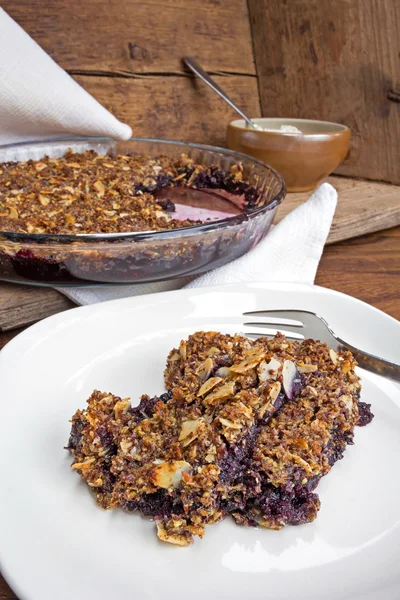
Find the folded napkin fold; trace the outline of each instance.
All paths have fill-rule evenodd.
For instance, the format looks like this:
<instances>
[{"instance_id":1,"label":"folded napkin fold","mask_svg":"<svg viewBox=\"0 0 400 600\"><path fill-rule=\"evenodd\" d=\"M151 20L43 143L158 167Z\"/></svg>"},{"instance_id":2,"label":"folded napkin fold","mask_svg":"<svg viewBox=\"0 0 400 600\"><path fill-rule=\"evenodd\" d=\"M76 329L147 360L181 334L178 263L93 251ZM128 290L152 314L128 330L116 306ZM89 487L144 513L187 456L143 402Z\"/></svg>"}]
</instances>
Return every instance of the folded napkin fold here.
<instances>
[{"instance_id":1,"label":"folded napkin fold","mask_svg":"<svg viewBox=\"0 0 400 600\"><path fill-rule=\"evenodd\" d=\"M102 106L51 59L39 46L4 10L0 8L0 145L36 139L48 139L73 135L106 136L116 139L125 140L130 138L132 134L131 127L120 122Z\"/></svg>"},{"instance_id":2,"label":"folded napkin fold","mask_svg":"<svg viewBox=\"0 0 400 600\"><path fill-rule=\"evenodd\" d=\"M81 87L40 48L4 10L0 8L0 145L36 139L50 139L72 135L85 136L97 136L102 135L121 140L129 139L132 133L130 127L120 122ZM256 247L244 256L224 266L197 277L189 277L153 283L109 287L101 286L90 288L58 288L78 304L86 304L135 295L198 286L255 281L284 281L313 283L321 254L330 228L337 201L337 194L332 186L326 183L317 189L308 201L295 210L269 232L265 239Z\"/></svg>"},{"instance_id":3,"label":"folded napkin fold","mask_svg":"<svg viewBox=\"0 0 400 600\"><path fill-rule=\"evenodd\" d=\"M57 288L77 303L83 305L119 298L178 289L182 287L198 287L211 285L257 281L284 281L302 283L313 283L321 255L329 232L337 201L337 191L328 183L323 183L312 195L309 200L294 210L275 226L259 244L245 255L223 266L197 277L188 277L160 282L110 287L102 286L91 288Z\"/></svg>"}]
</instances>

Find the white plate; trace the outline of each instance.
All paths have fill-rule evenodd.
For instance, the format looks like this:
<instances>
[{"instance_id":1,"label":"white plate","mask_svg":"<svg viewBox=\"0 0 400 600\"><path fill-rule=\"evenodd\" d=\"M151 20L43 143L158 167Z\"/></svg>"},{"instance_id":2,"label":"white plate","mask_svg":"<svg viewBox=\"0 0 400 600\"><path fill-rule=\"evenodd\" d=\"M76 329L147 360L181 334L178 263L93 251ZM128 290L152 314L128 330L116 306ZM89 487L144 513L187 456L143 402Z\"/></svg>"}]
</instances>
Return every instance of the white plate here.
<instances>
[{"instance_id":1,"label":"white plate","mask_svg":"<svg viewBox=\"0 0 400 600\"><path fill-rule=\"evenodd\" d=\"M323 315L336 332L353 344L396 361L400 355L400 323L364 303L326 289L302 285L265 283L188 290L120 300L72 310L44 320L15 338L0 354L1 435L0 452L2 465L0 503L1 555L3 574L23 600L200 600L206 599L321 600L398 600L400 596L400 479L398 463L400 452L400 386L362 371L364 401L371 402L375 418L370 426L356 429L355 443L318 487L322 505L318 518L311 524L274 531L238 527L229 519L207 529L204 539L185 549L158 542L153 523L137 515L98 509L86 486L69 467L71 458L63 448L69 436L69 419L95 388L136 399L142 393L157 394L164 390L162 375L167 352L185 336L197 330L242 331L241 312L265 308L295 308L313 310Z\"/></svg>"}]
</instances>

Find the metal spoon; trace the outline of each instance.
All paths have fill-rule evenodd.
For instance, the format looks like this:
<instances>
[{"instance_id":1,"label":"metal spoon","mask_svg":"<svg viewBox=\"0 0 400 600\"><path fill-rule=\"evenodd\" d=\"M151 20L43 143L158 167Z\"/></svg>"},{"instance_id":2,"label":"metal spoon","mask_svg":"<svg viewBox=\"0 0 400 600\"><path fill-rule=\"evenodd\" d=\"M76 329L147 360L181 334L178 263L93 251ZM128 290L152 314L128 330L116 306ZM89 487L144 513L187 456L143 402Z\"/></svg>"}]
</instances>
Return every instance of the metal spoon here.
<instances>
[{"instance_id":1,"label":"metal spoon","mask_svg":"<svg viewBox=\"0 0 400 600\"><path fill-rule=\"evenodd\" d=\"M202 68L194 58L188 57L184 57L183 62L200 78L208 85L221 97L244 119L247 124L253 128L258 130L262 130L262 128L248 117L228 96L213 80Z\"/></svg>"}]
</instances>

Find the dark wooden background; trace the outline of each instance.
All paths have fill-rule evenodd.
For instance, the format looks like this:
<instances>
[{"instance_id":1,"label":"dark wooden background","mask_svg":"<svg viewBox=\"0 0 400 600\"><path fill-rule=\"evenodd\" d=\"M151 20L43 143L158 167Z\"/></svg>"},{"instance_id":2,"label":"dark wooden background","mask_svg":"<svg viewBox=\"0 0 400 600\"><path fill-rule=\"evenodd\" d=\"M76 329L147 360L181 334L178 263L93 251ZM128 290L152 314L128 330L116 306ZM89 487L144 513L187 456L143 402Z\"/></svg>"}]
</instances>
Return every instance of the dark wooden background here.
<instances>
[{"instance_id":1,"label":"dark wooden background","mask_svg":"<svg viewBox=\"0 0 400 600\"><path fill-rule=\"evenodd\" d=\"M2 7L65 69L85 88L118 117L132 126L134 135L178 139L224 146L226 123L237 115L206 87L188 74L180 63L183 55L194 55L250 116L284 116L335 120L346 124L354 131L351 150L339 173L349 176L400 184L400 21L400 0L247 0L76 0L3 0ZM326 246L315 283L359 297L400 320L400 227ZM26 292L26 309L38 318L71 307L70 302L53 290L31 291ZM0 600L12 600L16 598L0 575ZM14 295L13 286L2 285L3 308ZM21 330L0 333L0 348Z\"/></svg>"},{"instance_id":2,"label":"dark wooden background","mask_svg":"<svg viewBox=\"0 0 400 600\"><path fill-rule=\"evenodd\" d=\"M400 184L400 0L247 0L118 0L3 0L2 6L49 54L83 86L120 119L130 124L136 136L161 137L224 145L226 122L237 115L203 84L190 77L180 61L183 55L194 55L250 116L281 116L323 119L342 122L352 129L352 143L349 155L338 171L342 174Z\"/></svg>"}]
</instances>

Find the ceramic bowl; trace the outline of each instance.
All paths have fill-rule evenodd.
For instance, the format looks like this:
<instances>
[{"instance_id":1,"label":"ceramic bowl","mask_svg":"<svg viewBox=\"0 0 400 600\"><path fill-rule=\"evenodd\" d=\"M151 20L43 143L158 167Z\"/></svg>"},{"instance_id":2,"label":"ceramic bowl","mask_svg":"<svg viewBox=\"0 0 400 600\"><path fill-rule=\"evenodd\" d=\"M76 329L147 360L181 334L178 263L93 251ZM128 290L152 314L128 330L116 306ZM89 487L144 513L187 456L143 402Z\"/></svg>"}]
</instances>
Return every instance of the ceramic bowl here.
<instances>
[{"instance_id":1,"label":"ceramic bowl","mask_svg":"<svg viewBox=\"0 0 400 600\"><path fill-rule=\"evenodd\" d=\"M287 191L291 192L312 190L325 178L335 170L344 159L349 149L350 137L349 127L336 123L315 120L295 119L256 118L252 120L266 130L262 131L249 128L242 119L233 121L227 126L227 145L229 149L252 156L276 169L283 177L286 183ZM279 130L283 124L296 127L302 133L291 133Z\"/></svg>"}]
</instances>

